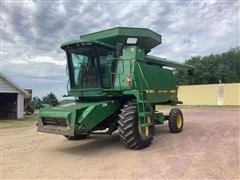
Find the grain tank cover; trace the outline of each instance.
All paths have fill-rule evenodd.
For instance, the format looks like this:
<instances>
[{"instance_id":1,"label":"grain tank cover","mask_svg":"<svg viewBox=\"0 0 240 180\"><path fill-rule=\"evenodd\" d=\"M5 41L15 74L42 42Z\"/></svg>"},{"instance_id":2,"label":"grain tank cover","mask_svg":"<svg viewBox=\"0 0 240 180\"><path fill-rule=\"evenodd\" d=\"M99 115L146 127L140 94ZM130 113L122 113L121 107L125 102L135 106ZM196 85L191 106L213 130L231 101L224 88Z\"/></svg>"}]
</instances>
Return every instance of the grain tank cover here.
<instances>
[{"instance_id":1,"label":"grain tank cover","mask_svg":"<svg viewBox=\"0 0 240 180\"><path fill-rule=\"evenodd\" d=\"M114 28L101 31L80 36L80 40L83 41L97 41L108 44L112 46L116 46L117 43L122 43L125 45L137 45L148 51L150 50L161 43L161 35L149 29L145 28L139 28L121 27L118 27Z\"/></svg>"}]
</instances>

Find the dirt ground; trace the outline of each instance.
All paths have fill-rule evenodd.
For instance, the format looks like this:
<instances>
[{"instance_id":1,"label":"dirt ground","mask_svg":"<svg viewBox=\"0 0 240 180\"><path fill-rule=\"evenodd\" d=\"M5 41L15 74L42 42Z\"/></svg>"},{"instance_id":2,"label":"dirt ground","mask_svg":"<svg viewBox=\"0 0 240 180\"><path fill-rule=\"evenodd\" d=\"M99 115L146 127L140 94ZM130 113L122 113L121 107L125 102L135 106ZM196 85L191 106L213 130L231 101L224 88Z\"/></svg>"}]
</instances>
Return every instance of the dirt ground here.
<instances>
[{"instance_id":1,"label":"dirt ground","mask_svg":"<svg viewBox=\"0 0 240 180\"><path fill-rule=\"evenodd\" d=\"M91 135L89 139L77 141L68 141L62 136L50 134L37 133L34 125L18 128L5 128L1 130L1 179L32 179L36 178L41 179L118 179L204 179L239 179L240 174L239 169L239 140L240 118L240 109L198 109L185 109L184 112L185 123L183 132L179 134L171 134L168 129L167 123L156 128L156 134L151 146L142 150L131 150L127 149L120 143L117 133L112 136L104 135Z\"/></svg>"}]
</instances>

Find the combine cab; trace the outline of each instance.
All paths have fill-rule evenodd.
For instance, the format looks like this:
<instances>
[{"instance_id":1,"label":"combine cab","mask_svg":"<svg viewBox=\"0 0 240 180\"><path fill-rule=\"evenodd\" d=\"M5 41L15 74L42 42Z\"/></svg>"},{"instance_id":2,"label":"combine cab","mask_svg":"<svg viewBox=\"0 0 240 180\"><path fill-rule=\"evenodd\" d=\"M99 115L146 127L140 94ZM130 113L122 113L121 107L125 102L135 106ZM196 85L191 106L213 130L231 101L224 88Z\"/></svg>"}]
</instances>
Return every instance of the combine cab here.
<instances>
[{"instance_id":1,"label":"combine cab","mask_svg":"<svg viewBox=\"0 0 240 180\"><path fill-rule=\"evenodd\" d=\"M69 78L68 95L76 98L75 102L73 103L47 109L41 109L38 125L38 131L63 135L70 140L87 138L90 133L99 130L106 130L106 134L111 134L118 129L121 142L131 149L140 149L149 146L153 138L155 125L164 123L164 121L168 121L170 131L174 133L181 132L183 127L183 115L180 109L173 108L167 116L155 110L156 105L177 105L178 103L176 82L172 70L163 67L171 67L192 68L181 64L161 58L147 55L153 48L161 43L161 36L151 30L142 28L132 28L120 27L111 29L81 36L79 40L65 43L60 47L66 52L67 60L67 70Z\"/></svg>"}]
</instances>

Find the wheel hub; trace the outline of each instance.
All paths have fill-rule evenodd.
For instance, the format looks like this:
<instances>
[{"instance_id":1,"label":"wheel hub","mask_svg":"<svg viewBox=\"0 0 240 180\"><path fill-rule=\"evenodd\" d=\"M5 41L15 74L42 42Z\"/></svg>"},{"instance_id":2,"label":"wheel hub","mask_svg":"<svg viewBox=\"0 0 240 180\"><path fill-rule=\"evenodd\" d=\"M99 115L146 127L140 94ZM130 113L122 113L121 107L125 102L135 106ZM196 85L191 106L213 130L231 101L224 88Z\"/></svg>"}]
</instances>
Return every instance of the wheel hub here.
<instances>
[{"instance_id":1,"label":"wheel hub","mask_svg":"<svg viewBox=\"0 0 240 180\"><path fill-rule=\"evenodd\" d=\"M180 128L181 128L182 124L182 118L181 114L178 114L177 119L177 127Z\"/></svg>"}]
</instances>

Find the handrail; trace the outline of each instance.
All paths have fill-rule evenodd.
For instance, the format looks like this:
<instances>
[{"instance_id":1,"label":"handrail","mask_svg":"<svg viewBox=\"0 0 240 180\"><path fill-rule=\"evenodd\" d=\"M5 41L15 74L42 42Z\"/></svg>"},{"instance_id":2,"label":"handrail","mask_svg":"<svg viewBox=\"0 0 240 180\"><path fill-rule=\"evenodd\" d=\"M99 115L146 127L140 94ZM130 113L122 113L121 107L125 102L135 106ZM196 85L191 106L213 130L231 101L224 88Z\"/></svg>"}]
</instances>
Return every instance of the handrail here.
<instances>
[{"instance_id":1,"label":"handrail","mask_svg":"<svg viewBox=\"0 0 240 180\"><path fill-rule=\"evenodd\" d=\"M110 58L108 59L114 60L115 60L115 59L119 61L119 59L122 63L122 72L118 73L114 72L110 72L110 78L112 75L116 75L118 78L120 89L122 89L121 81L120 76L122 74L124 74L125 70L124 61L129 61L132 59L128 59L116 58ZM112 89L114 86L112 80L111 83Z\"/></svg>"},{"instance_id":2,"label":"handrail","mask_svg":"<svg viewBox=\"0 0 240 180\"><path fill-rule=\"evenodd\" d=\"M138 62L137 63L138 67L141 75L143 79L145 84L146 84L147 88L150 89L148 84L144 76L141 68Z\"/></svg>"},{"instance_id":3,"label":"handrail","mask_svg":"<svg viewBox=\"0 0 240 180\"><path fill-rule=\"evenodd\" d=\"M124 61L130 61L133 59L129 59L115 58L108 58L110 59L114 59L112 60L117 59L121 61L122 61L122 72L118 73L112 72L110 73L110 77L114 74L118 76L118 78L120 89L122 89L121 81L120 76L122 73L123 75L125 70ZM142 71L142 69L138 62L136 60L136 63L140 72L142 78L144 82L148 89L150 89L149 85L146 80ZM137 86L134 75L132 72L130 74L127 75L131 75L134 80L135 86ZM113 89L113 83L111 80L111 86ZM132 69L130 70L132 71Z\"/></svg>"},{"instance_id":4,"label":"handrail","mask_svg":"<svg viewBox=\"0 0 240 180\"><path fill-rule=\"evenodd\" d=\"M66 73L68 77L67 86L66 84L67 93L69 90L69 80L70 78L68 69L68 65L66 65Z\"/></svg>"}]
</instances>

